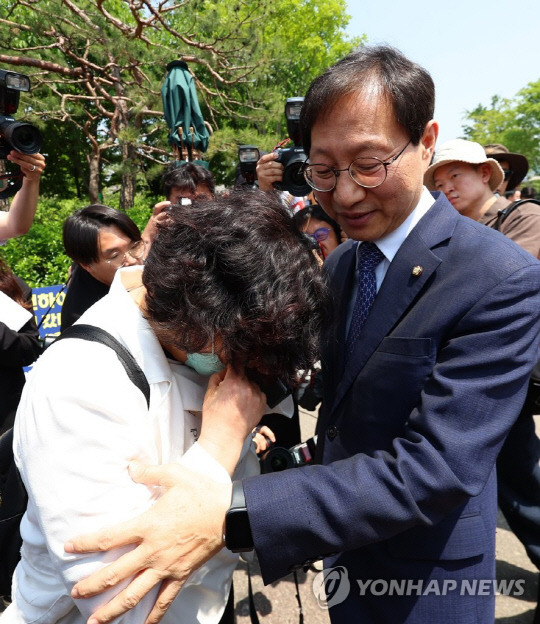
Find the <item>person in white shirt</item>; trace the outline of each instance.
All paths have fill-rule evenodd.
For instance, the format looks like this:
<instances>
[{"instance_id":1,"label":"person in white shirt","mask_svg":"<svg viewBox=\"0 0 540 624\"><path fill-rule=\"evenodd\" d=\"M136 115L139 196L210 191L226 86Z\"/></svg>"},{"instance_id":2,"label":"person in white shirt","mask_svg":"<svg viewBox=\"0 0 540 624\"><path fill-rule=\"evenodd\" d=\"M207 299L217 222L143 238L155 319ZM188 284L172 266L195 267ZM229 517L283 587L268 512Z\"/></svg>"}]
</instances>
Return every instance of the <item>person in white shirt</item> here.
<instances>
[{"instance_id":1,"label":"person in white shirt","mask_svg":"<svg viewBox=\"0 0 540 624\"><path fill-rule=\"evenodd\" d=\"M155 240L145 265L118 270L109 293L82 316L79 322L104 328L130 351L151 385L149 409L142 393L134 386L111 348L75 338L61 340L46 351L34 367L17 414L14 446L16 461L29 494L28 508L20 529L23 537L22 558L14 577L12 604L2 615L2 623L84 624L98 607L122 589L122 585L93 600L75 600L69 594L74 584L133 547L121 547L108 554L94 553L82 556L65 553L64 544L72 535L134 517L158 504L162 489L133 483L128 468L133 460L156 464L179 463L191 469L192 478L219 499L231 500L231 477L240 478L259 468L249 435L265 410L265 394L245 376L247 367L291 381L299 368L307 371L317 356L317 335L323 321L326 285L309 245L277 198L249 190L216 200L197 201L174 214ZM237 556L224 548L189 579L162 621L171 624L219 623L226 604ZM166 601L169 585L165 583L117 621L131 624L144 622L158 596ZM292 400L289 396L273 411L292 412Z\"/></svg>"}]
</instances>

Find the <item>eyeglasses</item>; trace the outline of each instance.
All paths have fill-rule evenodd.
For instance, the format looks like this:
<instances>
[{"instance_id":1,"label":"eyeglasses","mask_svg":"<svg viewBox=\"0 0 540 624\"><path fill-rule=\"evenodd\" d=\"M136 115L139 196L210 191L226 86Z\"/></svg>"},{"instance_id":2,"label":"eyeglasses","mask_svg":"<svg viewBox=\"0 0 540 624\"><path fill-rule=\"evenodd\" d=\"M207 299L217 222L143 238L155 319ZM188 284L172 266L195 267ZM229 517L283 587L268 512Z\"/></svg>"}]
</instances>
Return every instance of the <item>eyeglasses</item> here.
<instances>
[{"instance_id":1,"label":"eyeglasses","mask_svg":"<svg viewBox=\"0 0 540 624\"><path fill-rule=\"evenodd\" d=\"M375 188L381 185L385 181L388 172L387 168L397 160L404 152L411 142L410 139L397 155L387 161L383 161L376 157L361 157L352 161L348 168L342 169L335 169L327 165L318 163L305 165L303 170L305 179L312 189L322 192L328 192L333 190L336 186L338 177L341 172L347 171L355 183L365 188Z\"/></svg>"},{"instance_id":2,"label":"eyeglasses","mask_svg":"<svg viewBox=\"0 0 540 624\"><path fill-rule=\"evenodd\" d=\"M125 262L126 256L128 255L135 259L139 259L143 256L145 249L145 242L141 240L134 243L128 251L124 253L116 252L109 258L105 260L108 264L117 269L123 266Z\"/></svg>"},{"instance_id":3,"label":"eyeglasses","mask_svg":"<svg viewBox=\"0 0 540 624\"><path fill-rule=\"evenodd\" d=\"M311 235L317 242L321 242L326 240L328 237L331 230L330 228L323 227L316 229Z\"/></svg>"},{"instance_id":4,"label":"eyeglasses","mask_svg":"<svg viewBox=\"0 0 540 624\"><path fill-rule=\"evenodd\" d=\"M511 170L509 170L503 169L504 173L504 179L505 181L510 179L514 172Z\"/></svg>"}]
</instances>

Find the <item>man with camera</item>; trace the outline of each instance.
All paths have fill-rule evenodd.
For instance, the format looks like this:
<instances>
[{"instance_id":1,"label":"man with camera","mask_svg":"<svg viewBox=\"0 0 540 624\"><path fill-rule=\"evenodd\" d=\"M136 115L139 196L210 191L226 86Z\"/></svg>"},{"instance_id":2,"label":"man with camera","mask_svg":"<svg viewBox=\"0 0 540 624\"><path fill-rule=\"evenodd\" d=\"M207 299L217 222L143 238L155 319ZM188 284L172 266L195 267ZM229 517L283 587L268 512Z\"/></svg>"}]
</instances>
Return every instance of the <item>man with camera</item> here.
<instances>
[{"instance_id":1,"label":"man with camera","mask_svg":"<svg viewBox=\"0 0 540 624\"><path fill-rule=\"evenodd\" d=\"M163 487L164 494L149 514L74 540L65 547L71 552L108 549L136 542L136 549L74 587L74 596L86 598L124 579L132 579L129 587L93 614L93 623L107 622L133 605L157 583L161 583L160 595L147 622L157 622L191 572L209 555L207 549L256 550L265 584L270 583L317 558L325 557L327 599L332 623L483 624L493 623L495 598L496 456L522 405L535 358L540 328L540 263L513 242L459 214L442 194L430 194L422 183L439 135L434 113L434 84L428 73L391 47L362 47L330 68L310 85L302 110L303 144L310 161L304 173L321 206L346 232L350 238L327 258L335 321L326 326L322 336L323 400L317 428L317 458L320 464L235 481L228 510L205 494L204 482L188 490L189 475L179 467L134 466L135 481Z\"/></svg>"},{"instance_id":2,"label":"man with camera","mask_svg":"<svg viewBox=\"0 0 540 624\"><path fill-rule=\"evenodd\" d=\"M167 168L161 179L161 183L166 200L157 203L154 207L152 215L148 221L142 233L142 239L147 247L148 252L157 233L159 225L163 225L166 221L168 212L172 206L189 203L196 198L205 198L210 199L214 198L215 188L215 180L213 175L206 167L189 162L180 164L175 160Z\"/></svg>"},{"instance_id":3,"label":"man with camera","mask_svg":"<svg viewBox=\"0 0 540 624\"><path fill-rule=\"evenodd\" d=\"M304 97L295 97L286 99L285 113L289 138L293 143L292 147L281 148L283 142L269 154L265 154L258 160L256 170L259 189L266 191L280 190L290 193L294 197L304 197L311 193L312 189L306 182L303 173L303 169L307 156L302 145L300 122L301 109L304 101Z\"/></svg>"},{"instance_id":4,"label":"man with camera","mask_svg":"<svg viewBox=\"0 0 540 624\"><path fill-rule=\"evenodd\" d=\"M259 189L265 191L274 191L275 189L274 183L280 184L282 182L284 167L277 159L278 155L276 151L273 151L262 156L257 164L257 176Z\"/></svg>"}]
</instances>

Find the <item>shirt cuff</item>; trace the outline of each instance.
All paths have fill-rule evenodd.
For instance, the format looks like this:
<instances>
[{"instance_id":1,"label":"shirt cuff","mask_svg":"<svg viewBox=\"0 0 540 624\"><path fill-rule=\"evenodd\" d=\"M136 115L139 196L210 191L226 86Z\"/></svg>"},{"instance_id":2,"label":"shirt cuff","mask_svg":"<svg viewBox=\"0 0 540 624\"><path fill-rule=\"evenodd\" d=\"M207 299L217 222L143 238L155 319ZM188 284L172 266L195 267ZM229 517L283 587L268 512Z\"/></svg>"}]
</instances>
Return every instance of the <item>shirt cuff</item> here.
<instances>
[{"instance_id":1,"label":"shirt cuff","mask_svg":"<svg viewBox=\"0 0 540 624\"><path fill-rule=\"evenodd\" d=\"M194 471L205 474L218 482L225 483L231 483L231 479L229 474L225 468L209 453L196 441L182 457L179 463Z\"/></svg>"}]
</instances>

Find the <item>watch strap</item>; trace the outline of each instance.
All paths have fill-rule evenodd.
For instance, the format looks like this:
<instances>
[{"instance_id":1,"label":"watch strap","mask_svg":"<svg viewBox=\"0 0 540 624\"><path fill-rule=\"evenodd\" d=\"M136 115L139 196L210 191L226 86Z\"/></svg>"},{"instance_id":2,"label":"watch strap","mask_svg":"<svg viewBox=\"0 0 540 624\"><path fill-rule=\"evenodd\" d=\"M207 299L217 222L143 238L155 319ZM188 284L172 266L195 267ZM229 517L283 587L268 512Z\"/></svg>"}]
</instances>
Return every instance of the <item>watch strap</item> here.
<instances>
[{"instance_id":1,"label":"watch strap","mask_svg":"<svg viewBox=\"0 0 540 624\"><path fill-rule=\"evenodd\" d=\"M231 504L225 518L225 544L228 549L235 553L242 552L247 552L253 550L253 539L245 499L243 484L241 480L233 481L232 487Z\"/></svg>"}]
</instances>

